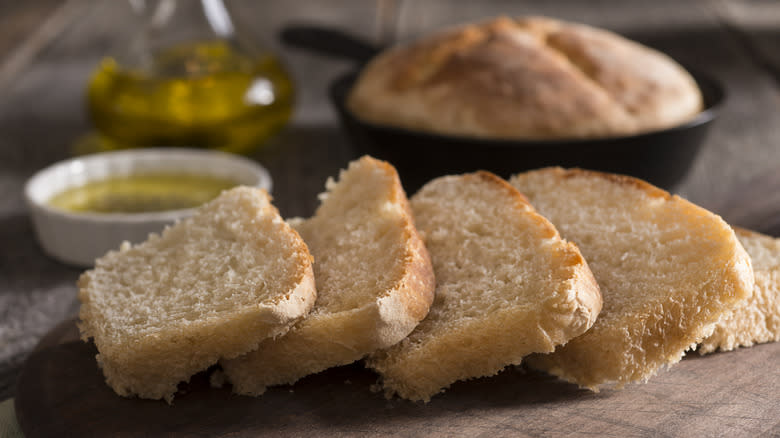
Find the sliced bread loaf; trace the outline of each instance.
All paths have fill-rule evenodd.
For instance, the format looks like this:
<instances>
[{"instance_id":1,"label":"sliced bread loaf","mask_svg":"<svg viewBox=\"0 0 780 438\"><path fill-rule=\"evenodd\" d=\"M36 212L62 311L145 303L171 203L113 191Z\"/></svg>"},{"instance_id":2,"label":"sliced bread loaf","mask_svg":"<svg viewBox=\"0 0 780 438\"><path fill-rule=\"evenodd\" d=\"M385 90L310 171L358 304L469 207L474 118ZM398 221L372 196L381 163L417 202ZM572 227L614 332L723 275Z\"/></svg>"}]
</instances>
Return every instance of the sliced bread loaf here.
<instances>
[{"instance_id":1,"label":"sliced bread loaf","mask_svg":"<svg viewBox=\"0 0 780 438\"><path fill-rule=\"evenodd\" d=\"M346 171L342 171L339 182L328 181L326 194L321 195L322 203L313 218L295 224L315 258L314 269L318 290L318 298L310 315L298 323L284 336L263 341L255 351L235 359L221 362L225 375L232 384L234 392L251 395L262 394L267 386L292 383L305 376L335 366L351 363L380 348L385 348L399 342L425 317L433 299L434 279L429 255L415 228L406 197L395 169L387 163L366 157L351 163Z\"/></svg>"},{"instance_id":2,"label":"sliced bread loaf","mask_svg":"<svg viewBox=\"0 0 780 438\"><path fill-rule=\"evenodd\" d=\"M557 227L563 237L576 243L587 260L601 288L605 307L591 330L548 355L533 355L528 363L581 386L596 390L601 383L616 382L619 388L629 382L645 380L655 374L660 367L678 362L689 347L705 338L721 318L749 297L753 287L753 275L749 257L738 241L732 229L719 217L689 202L635 178L574 169L549 168L517 175L509 181L528 197L535 207Z\"/></svg>"},{"instance_id":3,"label":"sliced bread loaf","mask_svg":"<svg viewBox=\"0 0 780 438\"><path fill-rule=\"evenodd\" d=\"M202 207L194 216L165 229L161 235L152 234L146 242L133 246L127 243L97 260L95 268L84 273L79 279L80 327L82 339L93 338L99 352L97 359L110 386L120 395L172 401L178 383L224 358L234 357L256 348L262 339L283 333L297 320L309 311L316 297L310 253L298 233L283 221L264 190L240 187L222 193L219 197Z\"/></svg>"},{"instance_id":4,"label":"sliced bread loaf","mask_svg":"<svg viewBox=\"0 0 780 438\"><path fill-rule=\"evenodd\" d=\"M717 324L712 335L705 339L699 347L699 352L703 354L717 350L728 351L741 346L746 347L765 342L780 341L780 239L743 229L736 228L736 235L751 258L755 277L755 284L752 297L730 315Z\"/></svg>"},{"instance_id":5,"label":"sliced bread loaf","mask_svg":"<svg viewBox=\"0 0 780 438\"><path fill-rule=\"evenodd\" d=\"M534 352L548 352L585 331L593 324L601 307L599 289L586 263L575 245L562 240L553 226L533 209L524 197L501 178L486 172L444 177L429 182L411 200L414 215L432 258L437 281L435 300L428 317L401 343L371 355L366 364L379 373L387 395L396 393L403 398L426 401L457 380L493 375L509 364L519 364L524 356Z\"/></svg>"}]
</instances>

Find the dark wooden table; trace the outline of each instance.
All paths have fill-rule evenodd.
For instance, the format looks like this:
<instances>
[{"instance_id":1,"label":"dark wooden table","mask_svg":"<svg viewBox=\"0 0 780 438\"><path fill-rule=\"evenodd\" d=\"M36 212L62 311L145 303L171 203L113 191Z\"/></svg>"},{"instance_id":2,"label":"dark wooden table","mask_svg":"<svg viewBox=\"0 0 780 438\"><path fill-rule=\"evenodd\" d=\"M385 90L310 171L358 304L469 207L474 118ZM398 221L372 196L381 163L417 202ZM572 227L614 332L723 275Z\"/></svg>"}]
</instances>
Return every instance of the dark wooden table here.
<instances>
[{"instance_id":1,"label":"dark wooden table","mask_svg":"<svg viewBox=\"0 0 780 438\"><path fill-rule=\"evenodd\" d=\"M284 216L305 216L312 213L326 177L332 175L354 155L336 122L325 92L328 82L351 64L280 47L275 37L282 25L291 21L308 21L343 27L360 36L382 43L409 38L440 26L503 13L511 15L532 14L549 15L606 27L666 52L686 64L711 73L724 83L729 97L726 106L689 174L676 191L694 202L715 211L733 223L780 236L780 24L780 3L771 0L693 1L660 0L526 1L494 0L477 2L437 0L407 2L330 0L314 2L277 0L264 2L236 1L230 4L246 24L251 37L277 50L295 77L299 92L295 117L290 127L275 140L277 153L256 156L273 173L275 201ZM22 362L45 332L77 311L74 283L80 271L47 259L36 245L21 193L25 180L40 168L70 156L73 141L89 129L83 108L84 85L99 59L135 32L125 2L81 0L28 2L0 1L0 245L0 400L14 395L14 385Z\"/></svg>"}]
</instances>

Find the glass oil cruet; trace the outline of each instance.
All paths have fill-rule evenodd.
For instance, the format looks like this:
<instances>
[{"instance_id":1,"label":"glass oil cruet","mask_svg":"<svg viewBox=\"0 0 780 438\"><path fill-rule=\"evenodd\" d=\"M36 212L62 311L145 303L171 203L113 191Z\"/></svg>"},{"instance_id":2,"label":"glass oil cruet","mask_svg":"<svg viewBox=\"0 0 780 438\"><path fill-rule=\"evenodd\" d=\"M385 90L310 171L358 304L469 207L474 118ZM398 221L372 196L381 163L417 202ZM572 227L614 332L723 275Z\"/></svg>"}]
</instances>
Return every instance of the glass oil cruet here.
<instances>
[{"instance_id":1,"label":"glass oil cruet","mask_svg":"<svg viewBox=\"0 0 780 438\"><path fill-rule=\"evenodd\" d=\"M92 75L87 88L88 113L97 131L76 147L81 152L155 146L180 146L216 149L237 153L249 153L261 146L289 120L292 112L294 93L290 76L272 53L247 42L237 29L222 0L129 0L131 6L142 24L136 34L116 53L103 59Z\"/></svg>"}]
</instances>

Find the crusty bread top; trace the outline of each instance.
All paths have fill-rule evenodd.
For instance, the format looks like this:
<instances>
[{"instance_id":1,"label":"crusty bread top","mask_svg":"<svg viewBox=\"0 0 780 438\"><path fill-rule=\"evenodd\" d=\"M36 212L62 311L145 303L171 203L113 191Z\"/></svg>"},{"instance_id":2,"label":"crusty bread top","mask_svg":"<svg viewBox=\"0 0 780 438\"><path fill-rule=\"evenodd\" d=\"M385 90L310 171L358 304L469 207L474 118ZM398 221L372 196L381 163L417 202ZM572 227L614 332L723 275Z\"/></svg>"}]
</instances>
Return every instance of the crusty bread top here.
<instances>
[{"instance_id":1,"label":"crusty bread top","mask_svg":"<svg viewBox=\"0 0 780 438\"><path fill-rule=\"evenodd\" d=\"M366 66L348 97L348 106L357 117L372 122L446 134L495 138L538 139L603 137L650 131L680 124L701 111L702 98L695 81L684 69L666 55L607 31L583 25L538 17L512 19L501 17L492 20L443 31L410 44L396 47L381 54Z\"/></svg>"},{"instance_id":2,"label":"crusty bread top","mask_svg":"<svg viewBox=\"0 0 780 438\"><path fill-rule=\"evenodd\" d=\"M780 341L780 239L741 228L734 228L737 236L751 258L755 277L755 285L752 297L730 315L717 324L712 335L703 341L697 350L702 354L712 352L718 349L726 351L742 346L751 346L758 343Z\"/></svg>"},{"instance_id":3,"label":"crusty bread top","mask_svg":"<svg viewBox=\"0 0 780 438\"><path fill-rule=\"evenodd\" d=\"M509 364L518 364L524 356L533 352L551 351L558 345L582 333L592 325L601 307L601 299L596 282L575 245L562 240L553 226L533 209L519 192L500 178L486 171L472 174L437 178L424 186L411 200L416 221L430 251L437 282L436 295L428 317L402 342L371 357L367 364L380 373L386 390L412 400L426 400L456 380L494 374Z\"/></svg>"},{"instance_id":4,"label":"crusty bread top","mask_svg":"<svg viewBox=\"0 0 780 438\"><path fill-rule=\"evenodd\" d=\"M578 245L600 285L604 301L603 312L590 330L549 355L541 355L532 360L533 364L593 390L603 383L615 381L620 385L652 376L661 366L676 363L690 346L702 340L718 320L750 296L753 286L753 278L750 260L731 229L720 217L689 202L635 178L576 169L548 168L516 175L509 181L527 196L538 210L556 226L563 237L569 239Z\"/></svg>"}]
</instances>

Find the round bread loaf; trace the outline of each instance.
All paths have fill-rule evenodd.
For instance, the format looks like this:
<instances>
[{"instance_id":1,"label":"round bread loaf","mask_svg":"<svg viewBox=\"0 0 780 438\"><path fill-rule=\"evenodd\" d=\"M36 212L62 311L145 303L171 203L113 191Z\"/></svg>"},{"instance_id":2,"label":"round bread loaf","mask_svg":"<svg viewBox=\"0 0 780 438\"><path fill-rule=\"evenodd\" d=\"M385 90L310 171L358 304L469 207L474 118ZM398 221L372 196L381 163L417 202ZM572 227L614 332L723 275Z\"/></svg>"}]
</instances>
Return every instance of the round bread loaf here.
<instances>
[{"instance_id":1,"label":"round bread loaf","mask_svg":"<svg viewBox=\"0 0 780 438\"><path fill-rule=\"evenodd\" d=\"M391 48L375 58L365 67L348 97L347 105L353 114L364 121L442 134L505 139L551 139L604 137L633 134L661 129L681 124L696 115L702 109L702 98L696 83L686 70L666 55L605 30L541 17L517 18L501 17L488 21L447 30L412 43Z\"/></svg>"}]
</instances>

